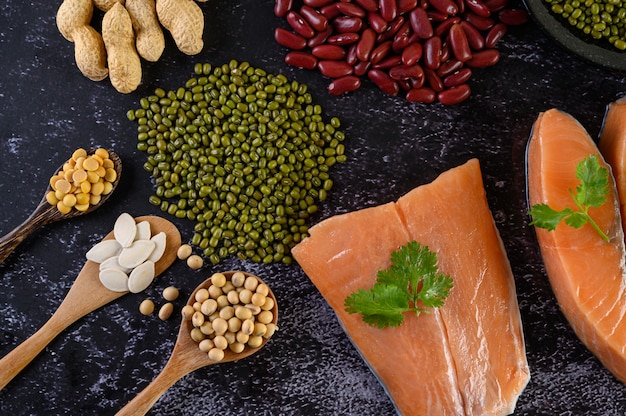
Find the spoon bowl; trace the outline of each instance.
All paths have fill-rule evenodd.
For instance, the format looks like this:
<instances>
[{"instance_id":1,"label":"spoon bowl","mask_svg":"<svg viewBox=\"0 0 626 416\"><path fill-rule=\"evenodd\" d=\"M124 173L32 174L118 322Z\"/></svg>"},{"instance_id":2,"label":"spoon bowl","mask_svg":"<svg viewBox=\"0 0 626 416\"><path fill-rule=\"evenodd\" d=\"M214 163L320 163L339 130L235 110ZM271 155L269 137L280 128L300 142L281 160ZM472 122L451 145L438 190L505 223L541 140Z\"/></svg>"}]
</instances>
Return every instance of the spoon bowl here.
<instances>
[{"instance_id":1,"label":"spoon bowl","mask_svg":"<svg viewBox=\"0 0 626 416\"><path fill-rule=\"evenodd\" d=\"M190 317L183 317L181 323L176 342L170 357L160 374L142 391L116 414L118 416L145 415L162 395L176 382L187 374L200 368L215 364L241 360L259 351L267 342L271 338L264 338L260 346L253 348L247 345L242 352L236 353L227 348L224 352L224 358L219 361L212 361L206 352L201 351L197 342L192 339L191 331L194 327ZM192 306L196 301L196 293L203 288L208 288L211 283L211 277L200 284L189 297L187 304ZM278 305L274 294L270 289L268 295L275 303L271 310L273 317L272 323L276 324L278 317ZM228 281L236 271L222 272ZM265 282L258 277L246 272L240 272L247 276L255 276L261 284Z\"/></svg>"},{"instance_id":2,"label":"spoon bowl","mask_svg":"<svg viewBox=\"0 0 626 416\"><path fill-rule=\"evenodd\" d=\"M108 150L109 158L114 162L114 168L117 173L117 177L112 183L112 190L107 194L102 196L100 200L97 204L89 206L88 210L82 211L74 209L65 214L59 211L56 206L52 205L47 201L46 196L52 189L49 184L41 200L38 205L28 218L10 232L0 239L0 264L15 250L15 248L33 232L37 229L48 224L62 220L73 218L93 212L105 203L113 193L119 182L122 171L122 165L121 160L117 154L112 151ZM62 164L55 172L55 174L63 168ZM96 150L90 150L87 154L93 154Z\"/></svg>"},{"instance_id":3,"label":"spoon bowl","mask_svg":"<svg viewBox=\"0 0 626 416\"><path fill-rule=\"evenodd\" d=\"M34 334L0 360L0 391L18 374L58 335L73 323L87 314L119 298L128 292L116 292L108 289L99 281L99 264L88 259L65 298L49 320ZM177 257L177 251L181 243L181 236L175 225L161 217L151 216L135 217L136 222L146 221L150 223L152 233L166 232L166 249L162 256L155 264L155 277L164 272L174 261ZM104 239L110 239L114 238L112 230Z\"/></svg>"}]
</instances>

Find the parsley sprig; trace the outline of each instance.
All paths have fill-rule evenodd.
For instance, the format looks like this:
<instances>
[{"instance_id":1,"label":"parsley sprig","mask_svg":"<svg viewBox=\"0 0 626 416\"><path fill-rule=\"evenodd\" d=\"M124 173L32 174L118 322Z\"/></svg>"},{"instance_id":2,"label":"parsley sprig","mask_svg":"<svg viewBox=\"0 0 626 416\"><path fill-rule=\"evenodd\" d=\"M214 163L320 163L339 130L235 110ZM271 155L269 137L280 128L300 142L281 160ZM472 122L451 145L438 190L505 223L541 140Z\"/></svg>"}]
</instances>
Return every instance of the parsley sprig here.
<instances>
[{"instance_id":1,"label":"parsley sprig","mask_svg":"<svg viewBox=\"0 0 626 416\"><path fill-rule=\"evenodd\" d=\"M592 226L603 239L608 242L610 238L600 228L589 214L589 209L600 207L606 202L609 191L609 173L607 168L601 166L596 155L590 155L577 164L576 176L581 182L576 188L575 192L568 190L578 209L577 211L568 207L558 211L544 203L533 205L529 213L532 217L531 225L546 229L550 231L554 230L561 221L565 221L566 224L577 229L588 223Z\"/></svg>"},{"instance_id":2,"label":"parsley sprig","mask_svg":"<svg viewBox=\"0 0 626 416\"><path fill-rule=\"evenodd\" d=\"M416 316L423 312L429 312L428 308L442 307L453 285L452 279L448 276L438 272L436 253L430 251L428 247L413 241L391 254L391 264L388 269L378 271L376 283L370 290L361 289L352 293L345 299L345 308L348 313L359 313L367 324L380 328L397 327L404 321L404 312L414 312Z\"/></svg>"}]
</instances>

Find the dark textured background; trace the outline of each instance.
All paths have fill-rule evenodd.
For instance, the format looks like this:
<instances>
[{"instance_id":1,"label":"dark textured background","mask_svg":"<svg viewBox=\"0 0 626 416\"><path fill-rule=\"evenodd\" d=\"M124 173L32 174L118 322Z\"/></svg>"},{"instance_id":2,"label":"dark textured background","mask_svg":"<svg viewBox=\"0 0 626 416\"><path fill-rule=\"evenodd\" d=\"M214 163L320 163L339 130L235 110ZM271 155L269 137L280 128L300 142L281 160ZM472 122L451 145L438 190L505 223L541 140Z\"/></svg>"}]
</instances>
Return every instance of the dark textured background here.
<instances>
[{"instance_id":1,"label":"dark textured background","mask_svg":"<svg viewBox=\"0 0 626 416\"><path fill-rule=\"evenodd\" d=\"M597 138L606 105L626 92L624 75L596 67L561 49L533 23L511 29L499 47L503 57L497 66L474 72L471 98L459 106L418 105L384 95L369 83L353 94L336 99L325 92L327 82L316 72L295 70L282 63L285 50L273 41L273 28L285 23L272 15L273 1L210 1L201 5L206 15L205 48L199 56L187 57L175 50L169 37L167 51L157 64L144 64L143 84L131 95L118 94L107 81L96 83L81 76L73 61L73 45L60 36L55 25L57 2L1 1L0 40L0 234L6 234L26 218L42 196L49 175L78 147L109 147L122 157L124 168L121 184L110 201L95 214L45 227L32 234L0 267L0 355L4 355L40 328L58 306L84 263L84 253L110 230L117 216L125 211L135 216L162 213L147 202L153 186L142 167L146 155L136 150L136 127L124 114L158 86L171 90L185 84L196 62L227 63L230 59L247 60L254 66L306 83L328 115L341 118L349 161L332 169L336 186L314 222L334 214L388 202L474 156L480 159L490 205L506 246L515 275L532 378L519 400L515 415L613 415L626 413L626 387L606 371L577 339L559 311L545 275L532 230L527 224L524 189L524 145L538 112L555 106L572 114ZM112 415L153 379L169 357L179 322L178 317L165 322L138 314L138 305L146 296L158 299L163 288L173 283L182 290L177 312L193 288L215 270L240 268L257 273L271 284L280 302L280 330L264 349L248 360L197 370L173 386L155 405L151 414L389 415L395 412L383 389L339 327L334 314L298 266L260 266L230 258L219 266L193 272L179 261L144 294L126 296L76 322L53 342L0 393L0 415ZM192 223L174 219L186 241L192 237Z\"/></svg>"}]
</instances>

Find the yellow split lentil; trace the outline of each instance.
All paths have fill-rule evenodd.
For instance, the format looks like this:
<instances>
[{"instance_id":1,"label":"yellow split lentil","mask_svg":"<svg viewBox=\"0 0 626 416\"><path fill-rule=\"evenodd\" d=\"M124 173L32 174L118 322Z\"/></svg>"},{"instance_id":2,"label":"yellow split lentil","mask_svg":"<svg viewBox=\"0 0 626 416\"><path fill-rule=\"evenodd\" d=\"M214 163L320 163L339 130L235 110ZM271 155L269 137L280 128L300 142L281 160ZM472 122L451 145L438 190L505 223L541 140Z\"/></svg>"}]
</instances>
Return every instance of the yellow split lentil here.
<instances>
[{"instance_id":1,"label":"yellow split lentil","mask_svg":"<svg viewBox=\"0 0 626 416\"><path fill-rule=\"evenodd\" d=\"M102 195L107 195L113 190L113 183L117 178L117 172L107 150L102 148L97 149L90 155L85 149L79 148L73 152L71 157L56 174L51 177L49 182L51 189L46 195L47 202L51 205L55 205L60 212L66 214L72 210L85 211L91 206L100 202Z\"/></svg>"}]
</instances>

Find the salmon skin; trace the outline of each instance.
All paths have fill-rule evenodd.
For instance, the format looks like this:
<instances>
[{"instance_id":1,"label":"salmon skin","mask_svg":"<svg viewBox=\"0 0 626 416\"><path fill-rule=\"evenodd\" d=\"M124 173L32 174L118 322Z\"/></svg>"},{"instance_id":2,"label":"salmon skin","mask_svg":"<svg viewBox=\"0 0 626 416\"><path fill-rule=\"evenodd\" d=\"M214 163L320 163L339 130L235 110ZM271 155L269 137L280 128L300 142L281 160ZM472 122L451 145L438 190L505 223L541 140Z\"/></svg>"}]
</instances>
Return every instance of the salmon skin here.
<instances>
[{"instance_id":1,"label":"salmon skin","mask_svg":"<svg viewBox=\"0 0 626 416\"><path fill-rule=\"evenodd\" d=\"M403 415L498 415L511 414L530 377L513 276L507 256L487 203L478 159L472 159L464 164L443 173L432 183L415 188L397 201L328 218L310 228L308 237L293 248L293 256L336 313L339 321L359 352L383 385L399 413ZM452 276L454 286L443 307L419 315L405 314L405 322L397 328L380 329L367 325L358 314L350 314L345 311L344 300L351 293L361 288L368 289L375 283L378 270L387 268L390 264L391 253L411 241L417 241L437 253L440 272Z\"/></svg>"},{"instance_id":2,"label":"salmon skin","mask_svg":"<svg viewBox=\"0 0 626 416\"><path fill-rule=\"evenodd\" d=\"M619 380L626 383L626 287L624 273L624 238L618 198L613 177L609 174L609 192L606 202L600 207L590 209L589 214L610 239L607 243L588 223L577 230L561 222L553 231L535 228L543 260L551 286L561 310L580 340ZM602 166L610 169L595 143L581 124L570 115L556 109L552 109L540 114L534 124L527 151L527 187L530 206L544 202L558 211L566 207L577 209L569 191L574 190L580 182L576 176L577 165L585 158L595 154Z\"/></svg>"}]
</instances>

